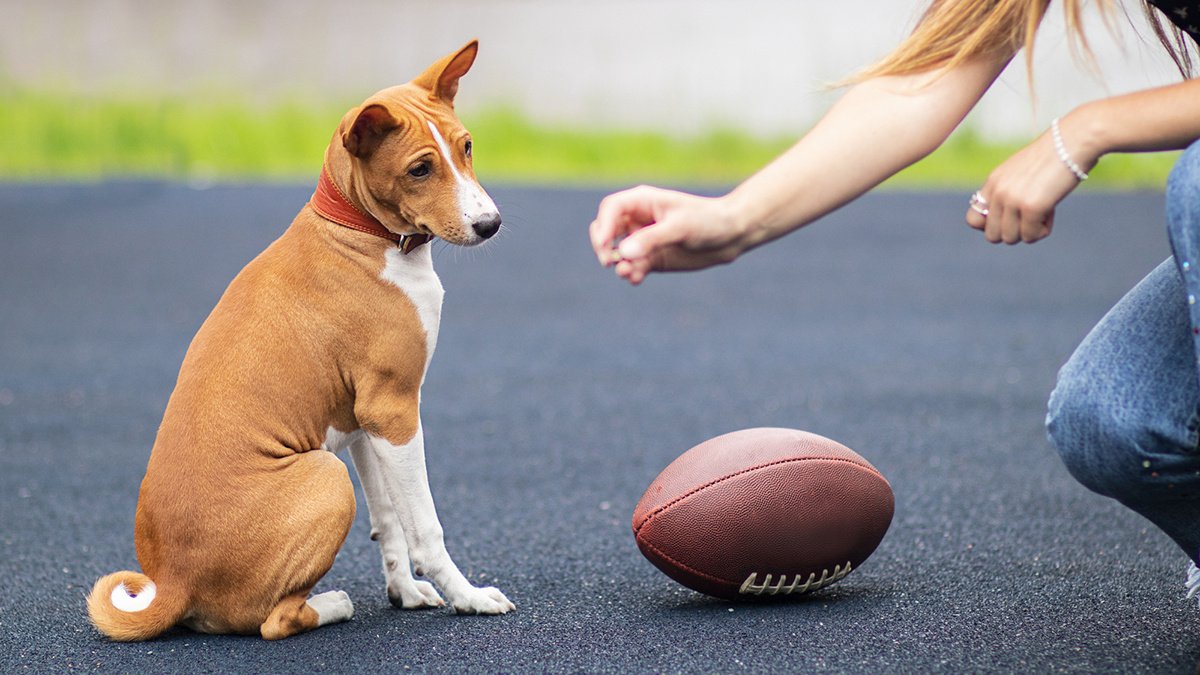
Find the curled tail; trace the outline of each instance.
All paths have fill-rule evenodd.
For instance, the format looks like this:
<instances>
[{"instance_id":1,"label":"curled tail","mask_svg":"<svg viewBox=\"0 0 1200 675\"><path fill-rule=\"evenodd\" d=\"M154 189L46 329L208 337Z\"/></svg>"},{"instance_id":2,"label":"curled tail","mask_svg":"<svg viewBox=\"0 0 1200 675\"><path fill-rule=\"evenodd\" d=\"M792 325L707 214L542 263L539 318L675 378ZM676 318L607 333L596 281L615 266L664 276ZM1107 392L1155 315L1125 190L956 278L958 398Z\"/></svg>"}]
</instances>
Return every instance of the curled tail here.
<instances>
[{"instance_id":1,"label":"curled tail","mask_svg":"<svg viewBox=\"0 0 1200 675\"><path fill-rule=\"evenodd\" d=\"M177 623L184 613L186 599L172 592L170 588L159 587L146 575L129 571L123 571L107 575L97 581L87 599L88 611L91 622L101 632L116 641L143 641L157 636Z\"/></svg>"}]
</instances>

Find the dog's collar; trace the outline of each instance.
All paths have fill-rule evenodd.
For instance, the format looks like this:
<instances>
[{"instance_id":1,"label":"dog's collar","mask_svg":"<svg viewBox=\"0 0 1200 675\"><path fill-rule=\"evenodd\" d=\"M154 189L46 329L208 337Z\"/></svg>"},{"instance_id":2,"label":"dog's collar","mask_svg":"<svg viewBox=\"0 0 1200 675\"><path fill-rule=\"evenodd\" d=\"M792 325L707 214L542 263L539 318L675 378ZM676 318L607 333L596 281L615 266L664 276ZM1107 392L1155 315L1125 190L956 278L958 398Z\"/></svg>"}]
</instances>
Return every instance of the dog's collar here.
<instances>
[{"instance_id":1,"label":"dog's collar","mask_svg":"<svg viewBox=\"0 0 1200 675\"><path fill-rule=\"evenodd\" d=\"M422 234L400 235L389 230L377 219L364 212L348 200L331 178L327 165L323 165L316 189L309 203L316 213L327 220L352 229L384 238L397 243L404 253L409 253L432 239L432 235Z\"/></svg>"}]
</instances>

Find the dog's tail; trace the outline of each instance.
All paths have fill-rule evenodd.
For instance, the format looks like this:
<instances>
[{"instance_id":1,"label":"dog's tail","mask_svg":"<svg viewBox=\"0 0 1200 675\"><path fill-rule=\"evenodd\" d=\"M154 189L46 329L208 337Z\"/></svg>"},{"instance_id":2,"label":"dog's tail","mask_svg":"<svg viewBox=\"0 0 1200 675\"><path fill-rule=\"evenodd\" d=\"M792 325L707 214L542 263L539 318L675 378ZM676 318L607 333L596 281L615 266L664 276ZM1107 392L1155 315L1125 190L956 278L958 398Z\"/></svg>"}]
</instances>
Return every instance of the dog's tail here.
<instances>
[{"instance_id":1,"label":"dog's tail","mask_svg":"<svg viewBox=\"0 0 1200 675\"><path fill-rule=\"evenodd\" d=\"M160 587L144 574L130 571L123 571L107 575L97 581L87 599L88 611L91 622L100 632L117 641L140 641L150 639L162 633L177 623L185 612L187 598L173 591L170 586Z\"/></svg>"}]
</instances>

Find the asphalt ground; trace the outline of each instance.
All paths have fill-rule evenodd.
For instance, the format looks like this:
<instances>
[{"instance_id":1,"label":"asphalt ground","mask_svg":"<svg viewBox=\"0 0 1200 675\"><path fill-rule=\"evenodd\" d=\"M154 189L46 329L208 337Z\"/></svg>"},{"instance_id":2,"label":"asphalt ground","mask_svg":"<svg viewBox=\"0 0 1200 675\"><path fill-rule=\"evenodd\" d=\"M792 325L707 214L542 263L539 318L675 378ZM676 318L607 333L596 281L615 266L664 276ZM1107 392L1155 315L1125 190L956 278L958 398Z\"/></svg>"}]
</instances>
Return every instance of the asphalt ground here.
<instances>
[{"instance_id":1,"label":"asphalt ground","mask_svg":"<svg viewBox=\"0 0 1200 675\"><path fill-rule=\"evenodd\" d=\"M585 234L601 190L492 188L506 221L501 235L481 249L435 249L446 298L439 346L422 397L431 483L451 553L473 581L500 586L519 608L503 617L459 617L449 610L403 611L390 607L361 499L358 519L334 566L316 590L347 590L356 605L354 620L276 643L176 630L153 642L116 645L88 625L83 596L100 574L136 567L132 534L136 494L157 426L188 342L235 272L281 232L310 194L312 185L191 187L179 184L124 182L93 185L1 185L0 209L0 670L139 672L832 672L1192 672L1200 656L1200 609L1182 597L1186 557L1143 519L1073 483L1045 439L1041 421L1056 369L1105 310L1167 254L1160 194L1077 194L1061 207L1054 236L1034 246L992 247L962 224L968 194L884 194L866 197L824 221L720 269L652 278L640 289L625 286L595 264ZM889 478L896 494L896 519L877 552L846 580L810 596L766 604L729 604L677 586L640 556L629 527L632 508L651 479L675 456L709 436L753 426L787 426L827 435L859 451Z\"/></svg>"}]
</instances>

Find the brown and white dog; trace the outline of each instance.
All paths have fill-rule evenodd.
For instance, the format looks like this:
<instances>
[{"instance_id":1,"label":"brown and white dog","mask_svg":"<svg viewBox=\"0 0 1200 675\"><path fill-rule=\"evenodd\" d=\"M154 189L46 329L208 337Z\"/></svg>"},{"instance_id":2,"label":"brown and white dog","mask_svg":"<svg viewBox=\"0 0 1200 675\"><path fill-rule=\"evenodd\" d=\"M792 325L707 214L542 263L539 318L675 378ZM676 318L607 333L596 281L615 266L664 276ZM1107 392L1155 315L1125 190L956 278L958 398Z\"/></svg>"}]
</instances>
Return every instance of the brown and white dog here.
<instances>
[{"instance_id":1,"label":"brown and white dog","mask_svg":"<svg viewBox=\"0 0 1200 675\"><path fill-rule=\"evenodd\" d=\"M428 239L435 237L463 247L479 244L500 229L500 214L473 174L470 136L452 110L458 82L475 60L476 41L437 62L409 84L382 90L345 115L327 150L318 189L284 234L237 275L195 337L185 357L141 484L135 519L136 554L144 573L120 572L98 579L87 601L91 620L100 631L116 640L144 640L179 624L207 633L258 633L271 640L352 618L353 606L344 591L308 595L330 568L355 516L355 497L346 466L333 453L348 449L366 494L373 539L380 542L389 600L404 609L444 605L435 585L459 614L502 614L515 607L498 589L473 587L448 556L428 483L419 410L420 391L438 332L443 289L433 269Z\"/></svg>"}]
</instances>

